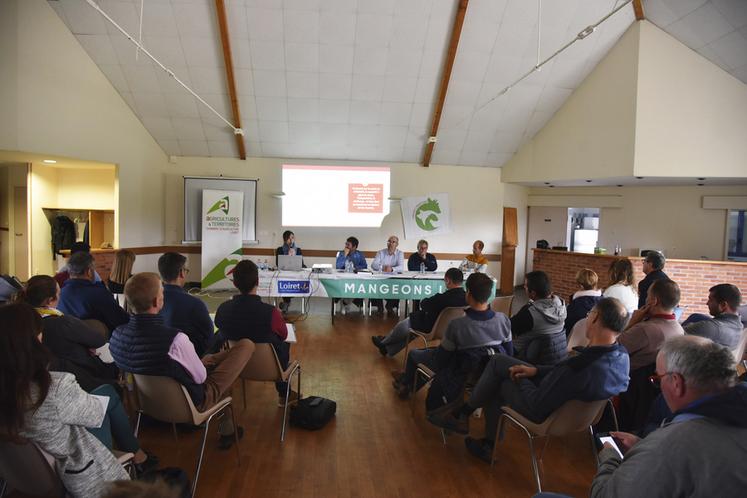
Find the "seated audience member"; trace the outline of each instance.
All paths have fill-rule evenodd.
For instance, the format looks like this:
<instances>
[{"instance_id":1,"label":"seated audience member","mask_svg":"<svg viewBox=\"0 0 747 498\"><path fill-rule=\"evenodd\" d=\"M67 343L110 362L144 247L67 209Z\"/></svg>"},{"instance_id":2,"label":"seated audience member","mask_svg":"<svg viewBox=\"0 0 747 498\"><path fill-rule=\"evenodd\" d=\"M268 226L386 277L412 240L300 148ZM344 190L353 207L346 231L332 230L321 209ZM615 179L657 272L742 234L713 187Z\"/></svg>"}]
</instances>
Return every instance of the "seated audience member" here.
<instances>
[{"instance_id":1,"label":"seated audience member","mask_svg":"<svg viewBox=\"0 0 747 498\"><path fill-rule=\"evenodd\" d=\"M164 299L163 306L159 313L163 318L165 326L178 329L187 335L194 347L196 354L201 357L208 353L212 342L215 337L213 324L206 305L202 300L189 294L184 288L185 283L189 270L186 266L187 258L181 254L174 252L166 252L158 259L158 270L163 283L163 291Z\"/></svg>"},{"instance_id":2,"label":"seated audience member","mask_svg":"<svg viewBox=\"0 0 747 498\"><path fill-rule=\"evenodd\" d=\"M525 287L529 302L518 311L511 319L511 326L516 357L522 360L541 365L552 365L562 360L566 355L567 344L564 323L566 316L566 309L562 299L552 293L551 283L547 274L541 271L534 271L527 274L525 278Z\"/></svg>"},{"instance_id":3,"label":"seated audience member","mask_svg":"<svg viewBox=\"0 0 747 498\"><path fill-rule=\"evenodd\" d=\"M481 253L484 248L484 243L480 240L476 240L473 244L473 253L465 257L459 267L463 271L473 271L483 273L487 272L488 259Z\"/></svg>"},{"instance_id":4,"label":"seated audience member","mask_svg":"<svg viewBox=\"0 0 747 498\"><path fill-rule=\"evenodd\" d=\"M346 239L344 250L337 252L336 263L336 269L341 270L348 270L347 266L350 265L352 269L356 271L366 269L367 267L367 263L364 256L358 249L359 242L357 238L351 236ZM353 299L351 302L360 308L363 304L363 299ZM343 300L343 302L346 307L350 304L351 300L347 299ZM335 302L340 301L336 297Z\"/></svg>"},{"instance_id":5,"label":"seated audience member","mask_svg":"<svg viewBox=\"0 0 747 498\"><path fill-rule=\"evenodd\" d=\"M620 344L624 346L630 355L630 362L631 372L643 367L654 364L657 353L664 341L671 337L685 334L682 328L675 318L674 309L680 300L680 290L676 282L668 279L656 280L648 290L646 304L634 312L625 331L621 335L619 339Z\"/></svg>"},{"instance_id":6,"label":"seated audience member","mask_svg":"<svg viewBox=\"0 0 747 498\"><path fill-rule=\"evenodd\" d=\"M743 496L747 487L747 475L741 468L747 446L747 384L737 382L734 358L729 350L702 337L686 336L667 339L657 356L655 379L660 385L664 400L673 414L663 425L642 439L627 433L613 432L624 454L623 460L607 445L601 450L599 468L591 489L591 497L651 496L670 497L732 497Z\"/></svg>"},{"instance_id":7,"label":"seated audience member","mask_svg":"<svg viewBox=\"0 0 747 498\"><path fill-rule=\"evenodd\" d=\"M408 271L415 272L419 272L422 265L425 272L435 272L438 268L436 257L432 254L428 252L428 242L422 239L417 243L417 252L411 254L408 259L407 266ZM413 300L412 302L413 310L419 310L420 300Z\"/></svg>"},{"instance_id":8,"label":"seated audience member","mask_svg":"<svg viewBox=\"0 0 747 498\"><path fill-rule=\"evenodd\" d=\"M705 337L730 349L737 347L744 328L737 310L741 302L741 294L739 289L734 285L723 283L710 288L707 304L712 319L706 317L700 320L693 320L688 323L692 316L682 324L685 334Z\"/></svg>"},{"instance_id":9,"label":"seated audience member","mask_svg":"<svg viewBox=\"0 0 747 498\"><path fill-rule=\"evenodd\" d=\"M621 301L625 307L629 315L638 307L638 296L634 287L634 279L633 266L630 260L626 258L621 258L613 261L610 265L608 272L608 276L610 284L603 293L603 297L612 297Z\"/></svg>"},{"instance_id":10,"label":"seated audience member","mask_svg":"<svg viewBox=\"0 0 747 498\"><path fill-rule=\"evenodd\" d=\"M408 271L418 272L421 268L421 264L425 265L423 270L430 272L436 271L438 266L437 261L434 255L428 252L428 248L429 246L427 241L421 239L417 245L417 252L411 254L408 259L407 266Z\"/></svg>"},{"instance_id":11,"label":"seated audience member","mask_svg":"<svg viewBox=\"0 0 747 498\"><path fill-rule=\"evenodd\" d=\"M199 358L187 335L175 328L165 326L163 318L159 313L163 305L163 288L159 275L152 273L140 273L131 277L125 285L125 295L133 314L128 323L119 327L113 332L110 343L110 351L118 367L123 371L136 374L171 377L184 386L198 411L205 411L213 406L225 396L254 352L254 345L249 341L241 340L229 350ZM234 430L238 431L239 438L244 434L241 427L234 428L231 417L225 416L221 421L219 428L221 449L230 448L234 441Z\"/></svg>"},{"instance_id":12,"label":"seated audience member","mask_svg":"<svg viewBox=\"0 0 747 498\"><path fill-rule=\"evenodd\" d=\"M39 341L42 330L42 319L32 307L23 302L0 307L0 386L0 432L7 440L21 437L30 440L53 457L56 470L67 492L74 497L97 497L103 495L110 481L130 479L128 474L110 451L114 440L120 450L135 453L134 461L140 471L152 470L157 464L157 459L145 453L134 436L125 412L117 394L110 385L103 386L91 393L109 399L102 400L82 390L69 373L47 371L50 358L48 351Z\"/></svg>"},{"instance_id":13,"label":"seated audience member","mask_svg":"<svg viewBox=\"0 0 747 498\"><path fill-rule=\"evenodd\" d=\"M124 290L124 285L129 277L132 275L132 268L136 258L136 256L132 251L125 249L121 249L116 252L114 261L107 285L107 286L112 293L119 294L123 294Z\"/></svg>"},{"instance_id":14,"label":"seated audience member","mask_svg":"<svg viewBox=\"0 0 747 498\"><path fill-rule=\"evenodd\" d=\"M257 294L258 284L258 269L255 263L249 260L243 260L236 265L233 272L233 284L241 292L230 300L222 303L218 308L215 319L217 327L227 340L238 341L242 339L249 339L255 343L271 343L284 370L288 367L290 356L290 344L285 341L287 337L287 327L279 310L271 305L263 302ZM278 393L278 406L285 407L285 396L287 383L279 381L275 385ZM295 401L300 394L291 391L289 401Z\"/></svg>"},{"instance_id":15,"label":"seated audience member","mask_svg":"<svg viewBox=\"0 0 747 498\"><path fill-rule=\"evenodd\" d=\"M621 303L613 298L603 298L589 314L587 332L589 345L579 351L578 355L569 358L554 366L532 366L510 356L496 355L491 358L466 403L456 407L447 407L429 416L429 421L438 426L464 434L468 433L469 416L479 407L485 407L486 419L486 433L484 439L466 438L465 443L471 454L487 462L491 461L501 406L507 405L535 423L541 423L565 403L572 400L589 401L604 400L627 389L629 364L627 352L616 341L624 326L627 314Z\"/></svg>"},{"instance_id":16,"label":"seated audience member","mask_svg":"<svg viewBox=\"0 0 747 498\"><path fill-rule=\"evenodd\" d=\"M90 328L82 321L72 316L65 315L56 308L59 298L59 287L53 277L45 275L38 275L30 278L23 290L16 295L16 300L32 305L42 318L42 342L54 356L55 360L50 366L50 370L68 372L74 375L78 383L85 391L90 392L104 384L117 385L119 371L116 365L104 363L93 351L106 345L106 338L100 333Z\"/></svg>"},{"instance_id":17,"label":"seated audience member","mask_svg":"<svg viewBox=\"0 0 747 498\"><path fill-rule=\"evenodd\" d=\"M664 255L657 251L649 251L642 263L642 270L646 277L638 283L638 308L643 307L646 303L648 288L657 280L670 278L662 271L666 261Z\"/></svg>"},{"instance_id":18,"label":"seated audience member","mask_svg":"<svg viewBox=\"0 0 747 498\"><path fill-rule=\"evenodd\" d=\"M444 280L447 290L421 301L420 309L411 313L408 318L401 321L391 330L387 336L372 336L372 341L382 355L394 356L405 347L409 338L409 332L410 328L426 333L430 332L440 313L447 307L467 306L463 285L463 273L455 268L451 268L445 273Z\"/></svg>"},{"instance_id":19,"label":"seated audience member","mask_svg":"<svg viewBox=\"0 0 747 498\"><path fill-rule=\"evenodd\" d=\"M449 402L454 401L461 393L468 376L493 352L512 354L510 319L504 314L490 310L489 303L493 287L493 281L485 274L476 273L469 276L466 283L466 300L469 307L465 312L466 316L452 320L446 330L439 346L434 348L411 350L408 355L405 372L394 381L393 385L401 398L407 398L413 387L417 365L423 363L436 373L426 404L429 411L443 405L443 397Z\"/></svg>"},{"instance_id":20,"label":"seated audience member","mask_svg":"<svg viewBox=\"0 0 747 498\"><path fill-rule=\"evenodd\" d=\"M386 248L378 251L371 265L372 270L387 273L401 273L404 269L404 256L403 252L397 249L399 240L397 236L391 235L388 239ZM395 299L386 299L386 310L391 313L398 309L399 300ZM384 312L381 308L382 303L382 299L371 299L370 302L372 306L376 307L379 313Z\"/></svg>"},{"instance_id":21,"label":"seated audience member","mask_svg":"<svg viewBox=\"0 0 747 498\"><path fill-rule=\"evenodd\" d=\"M112 294L103 284L94 283L94 261L90 253L79 252L70 257L68 264L68 270L70 277L61 289L58 309L67 315L71 315L82 320L89 319L95 319L103 322L110 331L130 320L127 312L117 303Z\"/></svg>"},{"instance_id":22,"label":"seated audience member","mask_svg":"<svg viewBox=\"0 0 747 498\"><path fill-rule=\"evenodd\" d=\"M282 255L291 256L302 256L302 249L296 245L294 232L287 230L282 233L283 242L285 243L276 249L276 267L279 268L278 260L278 256ZM285 314L287 312L291 301L291 297L283 297L279 306L281 311Z\"/></svg>"},{"instance_id":23,"label":"seated audience member","mask_svg":"<svg viewBox=\"0 0 747 498\"><path fill-rule=\"evenodd\" d=\"M68 265L66 263L54 276L55 279L60 287L61 289L69 277ZM84 242L76 242L72 244L70 251L70 256L79 252L90 253L90 245ZM94 282L97 283L102 282L100 275L94 270Z\"/></svg>"},{"instance_id":24,"label":"seated audience member","mask_svg":"<svg viewBox=\"0 0 747 498\"><path fill-rule=\"evenodd\" d=\"M576 282L581 289L573 294L571 301L566 309L567 315L565 322L565 329L567 334L569 334L576 322L586 317L589 312L601 298L601 291L597 289L598 277L594 271L589 269L582 269L576 273Z\"/></svg>"}]
</instances>

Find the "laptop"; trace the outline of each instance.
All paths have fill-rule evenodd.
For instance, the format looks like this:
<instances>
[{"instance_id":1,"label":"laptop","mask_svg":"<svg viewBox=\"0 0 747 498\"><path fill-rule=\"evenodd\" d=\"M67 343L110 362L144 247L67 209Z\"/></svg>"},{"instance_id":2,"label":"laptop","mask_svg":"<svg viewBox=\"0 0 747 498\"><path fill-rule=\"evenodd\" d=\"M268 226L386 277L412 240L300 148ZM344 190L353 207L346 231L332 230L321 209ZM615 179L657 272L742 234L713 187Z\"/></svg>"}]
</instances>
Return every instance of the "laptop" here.
<instances>
[{"instance_id":1,"label":"laptop","mask_svg":"<svg viewBox=\"0 0 747 498\"><path fill-rule=\"evenodd\" d=\"M298 271L302 269L303 264L303 260L302 256L298 255L291 256L289 255L278 255L278 270L294 271Z\"/></svg>"}]
</instances>

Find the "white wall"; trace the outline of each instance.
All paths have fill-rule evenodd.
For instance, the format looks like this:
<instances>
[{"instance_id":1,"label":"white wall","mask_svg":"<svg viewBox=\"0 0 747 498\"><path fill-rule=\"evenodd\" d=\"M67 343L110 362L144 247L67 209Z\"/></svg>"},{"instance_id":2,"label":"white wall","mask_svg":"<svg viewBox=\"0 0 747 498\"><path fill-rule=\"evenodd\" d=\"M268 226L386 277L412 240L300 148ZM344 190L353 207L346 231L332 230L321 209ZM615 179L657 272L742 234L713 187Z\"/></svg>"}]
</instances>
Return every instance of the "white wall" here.
<instances>
[{"instance_id":1,"label":"white wall","mask_svg":"<svg viewBox=\"0 0 747 498\"><path fill-rule=\"evenodd\" d=\"M747 177L747 85L652 24L643 22L641 28L638 80L635 154L635 176L716 177Z\"/></svg>"},{"instance_id":2,"label":"white wall","mask_svg":"<svg viewBox=\"0 0 747 498\"><path fill-rule=\"evenodd\" d=\"M724 260L724 246L726 226L726 210L702 209L702 196L724 196L747 195L747 186L699 187L651 187L602 188L598 187L558 188L530 188L530 195L549 195L578 196L578 201L565 207L584 207L583 200L586 195L621 195L621 208L601 208L600 219L599 246L612 250L617 243L622 244L624 255L637 255L640 249L662 249L669 258L696 259L703 257L714 260Z\"/></svg>"}]
</instances>

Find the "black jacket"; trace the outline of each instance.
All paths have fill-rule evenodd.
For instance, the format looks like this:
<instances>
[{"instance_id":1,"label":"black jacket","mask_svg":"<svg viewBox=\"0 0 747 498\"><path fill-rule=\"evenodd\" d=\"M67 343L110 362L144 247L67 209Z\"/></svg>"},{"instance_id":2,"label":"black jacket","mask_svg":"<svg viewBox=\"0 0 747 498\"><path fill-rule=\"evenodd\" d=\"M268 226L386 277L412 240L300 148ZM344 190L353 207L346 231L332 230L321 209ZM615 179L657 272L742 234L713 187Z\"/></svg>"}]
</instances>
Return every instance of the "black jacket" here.
<instances>
[{"instance_id":1,"label":"black jacket","mask_svg":"<svg viewBox=\"0 0 747 498\"><path fill-rule=\"evenodd\" d=\"M668 279L669 277L661 270L655 270L647 274L645 278L639 282L638 287L638 291L639 299L638 306L639 308L643 307L646 303L648 289L652 285L654 281L662 279Z\"/></svg>"},{"instance_id":2,"label":"black jacket","mask_svg":"<svg viewBox=\"0 0 747 498\"><path fill-rule=\"evenodd\" d=\"M446 291L427 298L420 301L420 310L412 312L409 317L411 328L423 332L430 332L438 316L442 310L448 307L453 307L466 306L465 291L461 288L446 289Z\"/></svg>"}]
</instances>

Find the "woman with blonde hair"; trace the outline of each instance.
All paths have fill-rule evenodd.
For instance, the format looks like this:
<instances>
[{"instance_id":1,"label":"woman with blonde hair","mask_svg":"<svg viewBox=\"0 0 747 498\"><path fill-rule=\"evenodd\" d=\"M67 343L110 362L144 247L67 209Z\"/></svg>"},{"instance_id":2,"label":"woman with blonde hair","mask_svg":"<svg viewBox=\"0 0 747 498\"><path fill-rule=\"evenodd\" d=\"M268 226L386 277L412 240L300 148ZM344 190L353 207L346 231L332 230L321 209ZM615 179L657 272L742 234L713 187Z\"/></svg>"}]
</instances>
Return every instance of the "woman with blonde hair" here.
<instances>
[{"instance_id":1,"label":"woman with blonde hair","mask_svg":"<svg viewBox=\"0 0 747 498\"><path fill-rule=\"evenodd\" d=\"M634 283L633 272L633 266L630 260L626 258L620 258L614 260L609 266L608 274L610 285L604 290L603 297L612 297L620 300L627 310L629 315L638 308L638 297Z\"/></svg>"},{"instance_id":2,"label":"woman with blonde hair","mask_svg":"<svg viewBox=\"0 0 747 498\"><path fill-rule=\"evenodd\" d=\"M115 252L115 258L107 286L112 293L117 294L122 294L124 291L124 286L126 282L132 274L132 270L136 257L133 251L122 249Z\"/></svg>"},{"instance_id":3,"label":"woman with blonde hair","mask_svg":"<svg viewBox=\"0 0 747 498\"><path fill-rule=\"evenodd\" d=\"M597 287L598 281L598 275L591 269L586 268L578 271L576 275L576 282L580 289L571 296L571 301L567 307L567 314L565 322L566 333L569 335L573 327L578 321L586 317L593 307L602 299L601 292Z\"/></svg>"}]
</instances>

